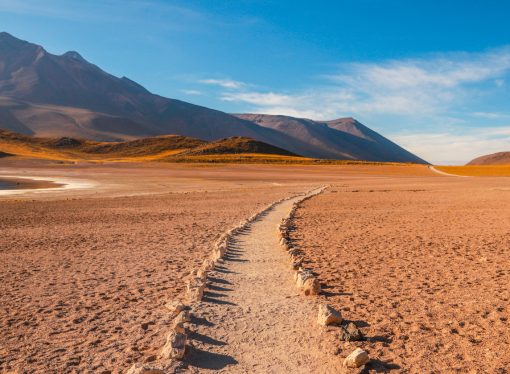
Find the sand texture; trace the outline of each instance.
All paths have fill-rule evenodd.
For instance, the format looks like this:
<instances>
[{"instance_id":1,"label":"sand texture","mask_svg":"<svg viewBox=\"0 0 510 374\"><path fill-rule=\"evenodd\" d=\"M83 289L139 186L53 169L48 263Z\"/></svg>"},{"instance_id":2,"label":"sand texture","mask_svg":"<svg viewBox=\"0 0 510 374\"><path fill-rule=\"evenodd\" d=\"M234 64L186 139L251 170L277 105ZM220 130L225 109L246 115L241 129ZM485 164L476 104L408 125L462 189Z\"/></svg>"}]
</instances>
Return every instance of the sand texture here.
<instances>
[{"instance_id":1,"label":"sand texture","mask_svg":"<svg viewBox=\"0 0 510 374\"><path fill-rule=\"evenodd\" d=\"M307 263L319 276L326 289L324 298L341 310L345 318L355 321L368 338L359 343L337 343L343 348L362 346L387 370L410 373L482 373L506 373L510 365L510 355L507 348L510 343L509 315L510 279L510 190L505 179L450 178L438 179L367 179L334 185L325 193L305 202L297 212L296 227L293 237L306 254Z\"/></svg>"},{"instance_id":2,"label":"sand texture","mask_svg":"<svg viewBox=\"0 0 510 374\"><path fill-rule=\"evenodd\" d=\"M284 196L288 192L281 188L232 191L179 193L149 196L47 201L2 202L0 213L0 254L1 258L0 281L2 288L0 299L0 372L17 369L28 372L65 372L69 371L118 372L129 367L133 361L149 360L163 344L168 319L163 304L179 294L185 286L183 278L198 265L221 233L270 202Z\"/></svg>"},{"instance_id":3,"label":"sand texture","mask_svg":"<svg viewBox=\"0 0 510 374\"><path fill-rule=\"evenodd\" d=\"M222 233L276 200L328 183L327 191L304 202L296 212L291 239L305 255L304 267L313 269L324 287L321 297L305 296L295 287L287 255L278 244L275 225L289 212L291 201L278 205L237 236L223 264L210 276L206 295L191 321L188 350L183 366L187 372L284 373L340 373L342 360L358 346L368 350L371 359L363 372L442 373L506 373L510 364L509 346L510 230L510 189L507 178L463 178L440 175L423 166L327 166L92 164L69 165L13 160L0 164L0 175L32 176L48 180L73 180L89 187L0 196L0 372L122 373L134 363L156 361L172 321L164 303L182 297L188 273L197 269ZM360 342L341 342L339 328L317 326L317 303L327 301L341 311L345 320L357 323L367 339Z\"/></svg>"},{"instance_id":4,"label":"sand texture","mask_svg":"<svg viewBox=\"0 0 510 374\"><path fill-rule=\"evenodd\" d=\"M188 360L190 366L204 372L241 373L334 373L342 364L331 350L330 337L323 330L317 328L315 320L318 308L315 298L301 295L295 285L289 265L289 257L278 243L276 226L289 212L296 198L281 203L251 224L247 230L237 236L224 261L209 277L210 285L200 306L191 335L193 347Z\"/></svg>"}]
</instances>

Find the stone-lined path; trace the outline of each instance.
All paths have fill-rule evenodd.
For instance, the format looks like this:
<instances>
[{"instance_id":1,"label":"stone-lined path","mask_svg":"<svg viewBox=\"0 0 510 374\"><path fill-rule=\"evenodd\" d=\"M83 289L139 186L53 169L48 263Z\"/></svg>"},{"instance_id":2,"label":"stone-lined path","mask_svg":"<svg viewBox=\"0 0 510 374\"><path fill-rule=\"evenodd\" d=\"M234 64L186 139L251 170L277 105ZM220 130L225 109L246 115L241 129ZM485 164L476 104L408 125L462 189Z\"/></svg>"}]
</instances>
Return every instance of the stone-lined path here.
<instances>
[{"instance_id":1,"label":"stone-lined path","mask_svg":"<svg viewBox=\"0 0 510 374\"><path fill-rule=\"evenodd\" d=\"M327 340L332 338L316 324L318 298L302 296L294 283L288 255L278 243L277 226L282 219L288 215L294 203L303 197L296 197L279 204L263 215L243 232L237 235L222 263L209 276L209 285L200 306L193 317L190 336L192 346L186 360L190 368L202 372L261 373L337 373L341 367L341 359L331 351L332 347Z\"/></svg>"}]
</instances>

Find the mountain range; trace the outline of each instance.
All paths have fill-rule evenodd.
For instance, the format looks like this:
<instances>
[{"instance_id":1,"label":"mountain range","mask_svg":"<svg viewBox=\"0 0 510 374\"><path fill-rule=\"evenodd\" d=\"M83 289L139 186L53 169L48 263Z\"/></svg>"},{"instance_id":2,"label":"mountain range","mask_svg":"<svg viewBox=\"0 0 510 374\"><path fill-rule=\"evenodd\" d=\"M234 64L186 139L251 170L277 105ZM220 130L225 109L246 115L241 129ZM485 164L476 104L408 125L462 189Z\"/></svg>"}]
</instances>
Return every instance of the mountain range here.
<instances>
[{"instance_id":1,"label":"mountain range","mask_svg":"<svg viewBox=\"0 0 510 374\"><path fill-rule=\"evenodd\" d=\"M285 116L256 114L239 114L233 115L182 101L153 94L137 83L126 77L119 78L107 73L97 66L85 60L79 53L72 51L59 55L49 53L41 46L21 40L3 31L0 35L0 128L34 136L83 138L98 141L124 141L169 134L192 137L209 141L235 136L249 137L306 157L357 160L426 163L425 161L351 118L343 118L331 121L316 121Z\"/></svg>"}]
</instances>

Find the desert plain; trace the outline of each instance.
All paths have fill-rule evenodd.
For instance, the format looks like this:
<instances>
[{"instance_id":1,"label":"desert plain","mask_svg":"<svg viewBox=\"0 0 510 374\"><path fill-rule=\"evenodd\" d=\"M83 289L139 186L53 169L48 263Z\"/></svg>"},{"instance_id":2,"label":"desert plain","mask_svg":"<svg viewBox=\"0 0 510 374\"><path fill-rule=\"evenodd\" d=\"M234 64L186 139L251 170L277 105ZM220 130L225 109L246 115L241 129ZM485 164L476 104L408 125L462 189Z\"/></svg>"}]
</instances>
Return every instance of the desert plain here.
<instances>
[{"instance_id":1,"label":"desert plain","mask_svg":"<svg viewBox=\"0 0 510 374\"><path fill-rule=\"evenodd\" d=\"M304 265L319 278L322 290L319 296L306 296L287 287L293 276L288 264L277 266L266 257L257 257L258 239L269 257L272 242L250 237L250 229L242 233L231 253L208 282L208 292L197 312L195 333L190 333L190 349L178 370L185 372L266 372L246 356L262 347L274 357L287 356L269 330L293 325L285 336L310 334L310 340L298 338L299 348L288 347L288 352L311 351L318 361L308 368L306 359L295 363L300 373L348 371L342 364L344 358L359 346L371 356L363 372L429 373L468 372L506 373L510 365L509 343L510 251L510 189L507 177L459 177L438 174L424 165L287 165L80 163L76 164L12 159L1 161L0 175L47 180L33 189L0 196L0 373L124 373L135 363L155 364L172 321L165 304L184 298L186 279L204 260L223 233L275 201L327 185L325 191L298 204L289 238L303 255ZM326 302L341 312L344 320L354 322L364 335L363 341L342 341L337 328L317 326L315 306ZM266 315L243 307L243 289L251 305L264 302L264 296L251 295L242 271L250 270L250 282L261 282L269 295L277 295L280 286L293 308L279 308ZM271 214L258 217L252 233L275 235L263 220L280 218ZM228 347L255 330L263 340L253 339L235 349ZM242 313L242 320L252 323L239 328L228 317L229 312ZM51 188L51 183L76 184L77 188ZM286 372L286 366L278 367L281 359L271 371ZM264 284L273 274L280 283ZM257 277L258 268L270 272ZM264 265L247 268L250 263Z\"/></svg>"}]
</instances>

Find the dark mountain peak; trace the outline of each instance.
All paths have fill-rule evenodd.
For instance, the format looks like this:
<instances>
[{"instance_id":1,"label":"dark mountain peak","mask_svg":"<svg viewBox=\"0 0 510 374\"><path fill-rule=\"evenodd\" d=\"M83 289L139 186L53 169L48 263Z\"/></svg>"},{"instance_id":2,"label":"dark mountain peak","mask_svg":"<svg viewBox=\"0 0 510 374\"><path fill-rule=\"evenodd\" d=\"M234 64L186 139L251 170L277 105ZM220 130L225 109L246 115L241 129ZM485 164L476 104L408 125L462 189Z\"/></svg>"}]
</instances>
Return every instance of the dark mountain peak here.
<instances>
[{"instance_id":1,"label":"dark mountain peak","mask_svg":"<svg viewBox=\"0 0 510 374\"><path fill-rule=\"evenodd\" d=\"M62 55L62 57L73 60L82 62L86 62L86 61L78 52L74 51L68 51Z\"/></svg>"},{"instance_id":2,"label":"dark mountain peak","mask_svg":"<svg viewBox=\"0 0 510 374\"><path fill-rule=\"evenodd\" d=\"M35 44L32 44L28 42L17 38L10 34L6 32L0 32L0 51L9 52L15 50L24 48L28 46L37 47Z\"/></svg>"},{"instance_id":3,"label":"dark mountain peak","mask_svg":"<svg viewBox=\"0 0 510 374\"><path fill-rule=\"evenodd\" d=\"M0 41L10 41L14 42L27 43L23 41L6 32L0 32Z\"/></svg>"}]
</instances>

